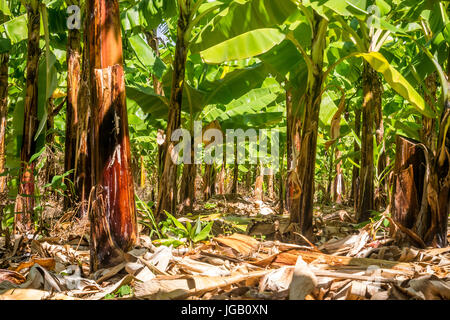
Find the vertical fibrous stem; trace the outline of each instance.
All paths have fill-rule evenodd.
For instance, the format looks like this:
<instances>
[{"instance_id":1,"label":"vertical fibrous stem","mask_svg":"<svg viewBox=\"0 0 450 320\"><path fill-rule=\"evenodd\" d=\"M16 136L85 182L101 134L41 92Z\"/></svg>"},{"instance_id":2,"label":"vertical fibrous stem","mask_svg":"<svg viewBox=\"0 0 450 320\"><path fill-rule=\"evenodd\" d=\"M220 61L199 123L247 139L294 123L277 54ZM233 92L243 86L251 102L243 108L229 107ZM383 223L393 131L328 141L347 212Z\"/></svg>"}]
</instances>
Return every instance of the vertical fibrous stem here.
<instances>
[{"instance_id":1,"label":"vertical fibrous stem","mask_svg":"<svg viewBox=\"0 0 450 320\"><path fill-rule=\"evenodd\" d=\"M6 160L5 154L6 150L5 149L6 127L7 123L8 101L8 66L9 56L6 52L0 55L0 174L4 173ZM7 180L7 176L0 176L0 194L6 192Z\"/></svg>"},{"instance_id":2,"label":"vertical fibrous stem","mask_svg":"<svg viewBox=\"0 0 450 320\"><path fill-rule=\"evenodd\" d=\"M78 95L80 90L81 72L81 35L79 29L69 29L68 33L67 54L67 99L66 116L65 149L64 168L65 172L72 170L75 170L77 157L76 152L78 127L80 122L80 116L78 100ZM76 194L74 195L69 193L65 200L64 204L66 209L70 204L70 199L74 197L79 200L81 199L81 194ZM76 179L75 172L68 175L68 179L74 183Z\"/></svg>"},{"instance_id":3,"label":"vertical fibrous stem","mask_svg":"<svg viewBox=\"0 0 450 320\"><path fill-rule=\"evenodd\" d=\"M386 167L387 161L386 151L384 137L384 128L382 106L382 86L381 81L375 81L374 86L375 84L374 92L377 94L375 102L374 118L375 124L375 130L376 142L379 149L379 154L378 158L377 171L378 175L380 178L377 189L376 195L375 208L378 210L386 206L387 184L387 179L385 178L384 171Z\"/></svg>"},{"instance_id":4,"label":"vertical fibrous stem","mask_svg":"<svg viewBox=\"0 0 450 320\"><path fill-rule=\"evenodd\" d=\"M357 212L357 218L359 222L367 221L370 217L371 211L375 209L374 204L374 154L373 150L374 144L373 138L374 132L374 114L377 107L381 102L380 80L375 70L366 62L364 62L363 80L363 93L364 97L362 109L362 126L361 149L360 179L359 198L359 204Z\"/></svg>"},{"instance_id":5,"label":"vertical fibrous stem","mask_svg":"<svg viewBox=\"0 0 450 320\"><path fill-rule=\"evenodd\" d=\"M185 213L192 212L193 208L193 204L195 200L195 182L197 167L195 163L193 163L194 157L194 145L192 140L190 152L191 154L191 163L185 163L183 167L183 172L181 180L180 193L180 200L181 204L180 211Z\"/></svg>"},{"instance_id":6,"label":"vertical fibrous stem","mask_svg":"<svg viewBox=\"0 0 450 320\"><path fill-rule=\"evenodd\" d=\"M428 194L428 201L431 208L431 226L426 235L424 240L427 244L433 242L435 246L442 247L446 247L448 243L447 234L449 213L450 211L450 129L448 129L450 121L450 103L449 96L444 96L444 103L440 119L439 132L437 143L438 148L436 154L435 165L430 176L430 184ZM450 82L444 83L450 90ZM450 75L448 73L447 80Z\"/></svg>"},{"instance_id":7,"label":"vertical fibrous stem","mask_svg":"<svg viewBox=\"0 0 450 320\"><path fill-rule=\"evenodd\" d=\"M234 159L233 178L231 192L233 194L237 194L238 192L238 182L239 168L238 159L237 144L235 144L234 149Z\"/></svg>"},{"instance_id":8,"label":"vertical fibrous stem","mask_svg":"<svg viewBox=\"0 0 450 320\"><path fill-rule=\"evenodd\" d=\"M90 141L92 153L91 159L93 183L95 187L95 193L92 197L92 209L89 213L91 228L91 271L116 264L123 259L122 254L130 249L137 242L137 224L133 182L131 168L131 160L122 54L122 46L118 0L89 0L87 4L88 8L88 27L86 31L88 36L88 43L89 71L92 91L91 96L92 132Z\"/></svg>"},{"instance_id":9,"label":"vertical fibrous stem","mask_svg":"<svg viewBox=\"0 0 450 320\"><path fill-rule=\"evenodd\" d=\"M26 91L24 111L24 115L23 138L21 148L21 166L19 192L16 200L15 217L16 227L22 227L26 230L32 229L32 215L34 207L34 169L35 165L34 161L30 164L30 159L36 151L36 142L35 137L38 127L38 68L40 52L39 44L40 34L40 16L39 5L40 1L36 0L29 2L27 6L28 26L28 40L27 55L26 78Z\"/></svg>"},{"instance_id":10,"label":"vertical fibrous stem","mask_svg":"<svg viewBox=\"0 0 450 320\"><path fill-rule=\"evenodd\" d=\"M422 122L422 128L420 133L421 137L421 141L425 144L424 145L431 150L434 154L436 150L437 139L436 132L437 134L436 125L436 118L429 118L423 115ZM430 107L435 111L436 111L437 78L436 71L425 78L425 83L426 89L424 93L424 97L427 104Z\"/></svg>"},{"instance_id":11,"label":"vertical fibrous stem","mask_svg":"<svg viewBox=\"0 0 450 320\"><path fill-rule=\"evenodd\" d=\"M180 127L181 117L181 110L185 77L185 67L187 56L188 46L186 32L188 30L191 14L191 0L186 1L179 1L180 6L179 11L179 17L177 25L177 36L175 52L175 56L173 64L173 73L171 93L166 134L166 151L164 155L164 166L159 185L160 185L156 210L156 216L159 218L165 210L174 214L176 209L177 197L176 183L177 171L177 166L172 161L172 154L174 145L171 139L172 133Z\"/></svg>"},{"instance_id":12,"label":"vertical fibrous stem","mask_svg":"<svg viewBox=\"0 0 450 320\"><path fill-rule=\"evenodd\" d=\"M355 211L356 211L359 205L359 170L358 166L354 165L352 171L352 188L351 197L353 198ZM355 112L355 131L356 135L360 138L361 136L360 131L361 133L361 109L358 107L356 107ZM358 143L355 138L354 145L354 151L357 155L360 151L360 147ZM354 160L355 164L360 165L360 156L355 156Z\"/></svg>"},{"instance_id":13,"label":"vertical fibrous stem","mask_svg":"<svg viewBox=\"0 0 450 320\"><path fill-rule=\"evenodd\" d=\"M294 223L299 223L302 234L309 238L313 237L312 223L313 217L314 183L316 153L318 130L319 115L324 78L323 67L323 60L325 45L325 40L328 22L320 16L316 14L314 16L314 34L311 45L311 51L308 81L303 103L303 118L301 132L300 152L297 158L294 155L295 169L295 175L291 178L298 183L298 189L296 197L290 204L290 220Z\"/></svg>"},{"instance_id":14,"label":"vertical fibrous stem","mask_svg":"<svg viewBox=\"0 0 450 320\"><path fill-rule=\"evenodd\" d=\"M286 90L286 99L287 121L287 164L286 187L286 207L289 211L292 206L292 202L298 200L299 186L296 176L295 167L296 165L294 159L296 159L300 151L300 135L301 121L298 115L298 110L293 111L293 97L292 88Z\"/></svg>"},{"instance_id":15,"label":"vertical fibrous stem","mask_svg":"<svg viewBox=\"0 0 450 320\"><path fill-rule=\"evenodd\" d=\"M160 185L162 173L164 169L164 153L166 146L165 135L163 130L159 129L158 132L158 136L157 140L158 146L157 171L157 184L152 189L152 194L155 190L160 190ZM159 47L159 41L157 37L157 30L155 29L145 33L148 43L153 50L156 56L160 56ZM159 95L164 96L164 92L163 87L161 82L155 74L151 74L153 85L154 92Z\"/></svg>"},{"instance_id":16,"label":"vertical fibrous stem","mask_svg":"<svg viewBox=\"0 0 450 320\"><path fill-rule=\"evenodd\" d=\"M208 201L215 193L215 178L216 174L215 172L215 168L213 164L207 164L206 163L205 168L203 183L203 189L204 201Z\"/></svg>"}]
</instances>

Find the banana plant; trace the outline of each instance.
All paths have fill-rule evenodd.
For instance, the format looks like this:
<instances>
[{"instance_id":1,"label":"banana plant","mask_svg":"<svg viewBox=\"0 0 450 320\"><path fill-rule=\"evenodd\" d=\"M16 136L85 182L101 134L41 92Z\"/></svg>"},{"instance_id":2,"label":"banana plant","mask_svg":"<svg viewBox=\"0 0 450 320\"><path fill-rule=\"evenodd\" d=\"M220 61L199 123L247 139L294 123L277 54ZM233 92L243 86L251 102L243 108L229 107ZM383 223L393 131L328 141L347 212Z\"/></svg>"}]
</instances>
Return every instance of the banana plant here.
<instances>
[{"instance_id":1,"label":"banana plant","mask_svg":"<svg viewBox=\"0 0 450 320\"><path fill-rule=\"evenodd\" d=\"M32 157L36 152L36 142L35 138L38 128L39 123L38 119L38 83L39 59L40 49L39 44L40 34L41 12L40 10L41 0L31 0L24 3L27 10L28 40L28 51L26 73L27 73L25 94L24 111L23 132L20 156L21 162L21 169L19 191L16 202L15 212L17 212L15 223L17 227L28 231L32 230L32 215L34 208L34 191L35 187L34 176L34 171L35 163L30 161Z\"/></svg>"},{"instance_id":2,"label":"banana plant","mask_svg":"<svg viewBox=\"0 0 450 320\"><path fill-rule=\"evenodd\" d=\"M8 110L8 67L10 44L10 40L7 38L1 38L0 43L2 47L0 53L0 193L5 193L7 186L7 178L4 174L6 166L6 130ZM7 1L3 0L0 4L0 9L5 20L11 16ZM6 21L2 21L3 24Z\"/></svg>"},{"instance_id":3,"label":"banana plant","mask_svg":"<svg viewBox=\"0 0 450 320\"><path fill-rule=\"evenodd\" d=\"M449 167L449 134L448 129L450 125L449 82L449 73L450 39L449 35L450 23L448 12L449 4L440 0L430 4L422 2L419 9L415 8L416 15L415 20L408 18L410 28L408 34L404 39L409 39L410 43L416 48L416 53L424 58L424 63L420 64L416 63L410 67L410 71L417 83L424 88L426 101L438 117L422 117L423 129L421 133L421 143L411 143L413 147L418 148L424 155L426 169L423 186L417 186L417 190L422 190L422 194L418 194L420 209L416 210L410 209L403 215L399 209L399 203L394 202L392 207L394 218L402 222L406 219L410 219L414 223L407 226L412 238L418 238L422 246L431 244L440 247L447 245L447 228L449 204L449 193L450 185L447 180L450 174ZM396 161L401 164L408 159L403 159L401 155L397 155ZM447 64L447 71L444 71L444 64ZM437 90L437 83L440 83L440 90ZM440 99L435 98L440 91ZM417 170L414 166L412 170Z\"/></svg>"},{"instance_id":4,"label":"banana plant","mask_svg":"<svg viewBox=\"0 0 450 320\"><path fill-rule=\"evenodd\" d=\"M191 40L191 34L194 29L206 30L211 27L210 22L203 27L200 22L206 21L205 17L218 17L228 10L228 2L233 6L233 1L217 2L196 1L191 11L188 7L191 3L179 3L180 16L177 24L184 23L183 28L178 27L174 61L173 67L162 80L164 88L170 88L172 94L166 94L170 99L153 93L150 89L140 87L128 88L128 98L141 105L145 111L151 112L153 116L161 116L169 108L169 115L167 119L170 130L165 133L170 137L172 132L181 125L180 119L182 110L188 111L191 116L191 125L194 114L200 114L206 105L231 99L248 91L248 87L253 88L258 86L267 73L262 65L255 65L246 69L227 73L224 79L215 87L202 82L195 88L184 81L185 73L185 67L175 66L177 63L185 65L189 58L187 51L195 52L195 40ZM159 202L164 210L173 211L175 199L162 195L165 191L160 189ZM149 52L141 37L134 37L130 42L135 52ZM166 155L164 167L165 174L162 178L173 182L174 177L172 165ZM157 61L152 54L140 55L140 60L146 64L155 66ZM174 108L174 92L178 90L178 106ZM165 79L171 79L171 85L167 87ZM169 189L172 184L165 181L162 185L166 185ZM180 99L184 95L189 99ZM235 84L232 91L230 84ZM176 88L180 83L184 84L180 87ZM234 93L230 96L226 97L230 92ZM158 206L157 213L161 211ZM180 81L174 81L178 77ZM239 88L237 93L234 91Z\"/></svg>"}]
</instances>

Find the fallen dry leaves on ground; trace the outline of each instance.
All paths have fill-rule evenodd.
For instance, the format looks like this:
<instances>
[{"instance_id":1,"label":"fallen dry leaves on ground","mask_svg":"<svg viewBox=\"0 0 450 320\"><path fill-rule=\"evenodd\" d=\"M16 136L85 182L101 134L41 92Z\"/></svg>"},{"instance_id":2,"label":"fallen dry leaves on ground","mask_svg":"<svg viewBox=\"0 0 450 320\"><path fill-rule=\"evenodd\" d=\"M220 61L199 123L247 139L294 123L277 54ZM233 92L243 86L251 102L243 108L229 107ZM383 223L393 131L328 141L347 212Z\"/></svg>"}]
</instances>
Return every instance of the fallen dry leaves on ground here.
<instances>
[{"instance_id":1,"label":"fallen dry leaves on ground","mask_svg":"<svg viewBox=\"0 0 450 320\"><path fill-rule=\"evenodd\" d=\"M155 247L148 236L141 236L139 246L125 254L123 264L89 273L89 245L84 234L62 240L57 237L34 239L17 235L7 250L3 238L0 242L0 300L17 299L41 300L46 299L85 299L96 300L108 298L125 299L225 299L327 300L450 299L450 248L424 249L397 246L392 238L385 234L373 233L373 224L358 230L353 227L352 213L344 208L322 208L316 218L317 239L315 243L299 242L305 245L293 244L291 240L296 238L295 228L290 226L286 216L274 214L274 207L267 216L260 208L270 208L270 204L254 204L249 208L247 203L239 201L225 203L219 199L214 219L219 221L222 216L224 226L228 215L240 215L248 218L245 233L218 234L211 239L189 248ZM116 294L124 285L131 289L123 294ZM247 209L241 212L242 202Z\"/></svg>"}]
</instances>

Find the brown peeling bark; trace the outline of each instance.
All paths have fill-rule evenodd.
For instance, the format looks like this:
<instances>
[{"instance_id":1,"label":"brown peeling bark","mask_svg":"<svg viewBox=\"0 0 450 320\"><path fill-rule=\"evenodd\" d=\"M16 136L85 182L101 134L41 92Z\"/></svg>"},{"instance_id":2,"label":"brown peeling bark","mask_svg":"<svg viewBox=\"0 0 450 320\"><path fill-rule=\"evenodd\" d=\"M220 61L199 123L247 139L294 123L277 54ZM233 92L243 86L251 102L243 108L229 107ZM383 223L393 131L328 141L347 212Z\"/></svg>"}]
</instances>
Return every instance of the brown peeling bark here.
<instances>
[{"instance_id":1,"label":"brown peeling bark","mask_svg":"<svg viewBox=\"0 0 450 320\"><path fill-rule=\"evenodd\" d=\"M131 169L131 160L124 78L119 10L118 0L89 0L87 4L89 20L87 32L89 38L88 45L90 76L92 91L91 103L92 123L91 145L92 155L91 159L93 183L95 187L92 204L92 209L89 213L91 225L91 270L93 271L119 263L123 258L122 254L130 249L137 241L137 224L133 181Z\"/></svg>"},{"instance_id":2,"label":"brown peeling bark","mask_svg":"<svg viewBox=\"0 0 450 320\"><path fill-rule=\"evenodd\" d=\"M396 157L393 178L393 196L391 208L391 213L394 220L407 228L412 229L416 223L421 209L426 170L426 161L424 151L417 142L397 135L396 146ZM424 221L424 230L428 229L429 221ZM430 216L428 208L425 217Z\"/></svg>"},{"instance_id":3,"label":"brown peeling bark","mask_svg":"<svg viewBox=\"0 0 450 320\"><path fill-rule=\"evenodd\" d=\"M38 67L40 52L39 44L40 32L40 12L38 7L39 1L32 1L27 8L28 24L28 40L27 55L26 78L26 91L24 113L24 117L23 138L21 148L21 163L19 193L16 200L15 213L15 228L22 229L28 231L32 230L32 216L34 208L34 199L35 179L34 174L35 162L29 163L32 156L36 151L36 145L35 136L39 125L38 116Z\"/></svg>"},{"instance_id":4,"label":"brown peeling bark","mask_svg":"<svg viewBox=\"0 0 450 320\"><path fill-rule=\"evenodd\" d=\"M8 67L9 55L6 53L0 55L0 174L4 173L6 162L5 148L6 128L7 123L8 101ZM0 176L0 194L5 192L7 188L7 176Z\"/></svg>"}]
</instances>

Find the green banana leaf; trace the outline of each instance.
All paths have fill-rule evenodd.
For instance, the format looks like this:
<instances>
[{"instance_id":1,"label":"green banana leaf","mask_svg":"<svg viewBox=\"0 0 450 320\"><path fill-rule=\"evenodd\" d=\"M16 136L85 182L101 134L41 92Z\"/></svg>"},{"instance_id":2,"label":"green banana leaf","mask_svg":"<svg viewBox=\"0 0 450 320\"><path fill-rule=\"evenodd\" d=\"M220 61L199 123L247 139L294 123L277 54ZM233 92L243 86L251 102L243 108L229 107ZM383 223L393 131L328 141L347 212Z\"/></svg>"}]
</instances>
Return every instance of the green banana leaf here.
<instances>
[{"instance_id":1,"label":"green banana leaf","mask_svg":"<svg viewBox=\"0 0 450 320\"><path fill-rule=\"evenodd\" d=\"M364 58L374 69L382 74L389 85L400 95L408 101L422 114L430 118L434 118L436 116L434 111L427 105L422 97L402 75L393 67L389 63L381 53L375 52L365 53L357 54L356 56Z\"/></svg>"}]
</instances>

